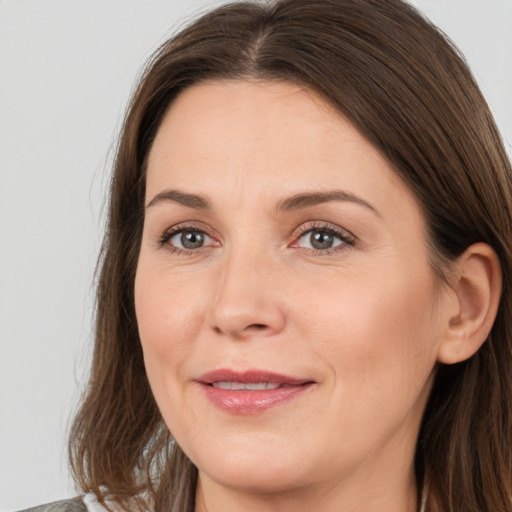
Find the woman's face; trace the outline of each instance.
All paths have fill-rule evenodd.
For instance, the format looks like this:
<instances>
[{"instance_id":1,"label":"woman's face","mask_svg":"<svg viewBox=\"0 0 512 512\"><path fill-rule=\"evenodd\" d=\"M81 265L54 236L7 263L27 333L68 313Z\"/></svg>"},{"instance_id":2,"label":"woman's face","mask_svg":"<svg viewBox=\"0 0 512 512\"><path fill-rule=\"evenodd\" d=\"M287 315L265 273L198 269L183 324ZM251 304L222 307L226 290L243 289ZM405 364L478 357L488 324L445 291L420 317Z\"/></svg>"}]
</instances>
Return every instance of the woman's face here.
<instances>
[{"instance_id":1,"label":"woman's face","mask_svg":"<svg viewBox=\"0 0 512 512\"><path fill-rule=\"evenodd\" d=\"M417 202L380 154L345 120L312 93L287 83L231 81L206 83L185 90L169 108L149 154L145 221L135 288L136 312L148 377L163 418L184 451L199 468L201 481L220 488L272 492L321 485L334 489L350 481L367 490L391 478L411 479L416 436L430 387L444 324L442 302L447 291L437 286L428 260L424 220Z\"/></svg>"}]
</instances>

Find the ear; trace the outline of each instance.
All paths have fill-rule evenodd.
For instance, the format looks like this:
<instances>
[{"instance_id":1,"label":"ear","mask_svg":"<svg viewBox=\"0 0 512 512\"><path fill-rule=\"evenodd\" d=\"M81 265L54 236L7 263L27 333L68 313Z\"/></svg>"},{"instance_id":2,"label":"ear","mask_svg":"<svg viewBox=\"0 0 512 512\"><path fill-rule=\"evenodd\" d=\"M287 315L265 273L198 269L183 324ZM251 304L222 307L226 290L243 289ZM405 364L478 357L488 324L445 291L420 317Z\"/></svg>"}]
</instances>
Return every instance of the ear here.
<instances>
[{"instance_id":1,"label":"ear","mask_svg":"<svg viewBox=\"0 0 512 512\"><path fill-rule=\"evenodd\" d=\"M451 279L451 284L456 300L454 306L448 315L445 335L441 341L438 352L438 361L447 364L453 364L466 360L476 353L488 337L495 319L500 299L502 284L502 277L500 264L497 255L489 245L482 243L478 243L471 246L456 260Z\"/></svg>"}]
</instances>

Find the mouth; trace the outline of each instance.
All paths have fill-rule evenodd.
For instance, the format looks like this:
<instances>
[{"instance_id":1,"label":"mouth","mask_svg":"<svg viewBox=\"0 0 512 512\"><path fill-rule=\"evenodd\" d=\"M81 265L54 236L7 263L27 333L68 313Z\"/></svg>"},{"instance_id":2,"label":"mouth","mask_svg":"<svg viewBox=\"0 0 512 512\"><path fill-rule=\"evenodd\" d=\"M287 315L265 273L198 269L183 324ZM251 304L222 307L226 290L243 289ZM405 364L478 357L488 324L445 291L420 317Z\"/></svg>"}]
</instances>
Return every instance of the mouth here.
<instances>
[{"instance_id":1,"label":"mouth","mask_svg":"<svg viewBox=\"0 0 512 512\"><path fill-rule=\"evenodd\" d=\"M265 371L253 370L241 372L224 369L213 371L203 375L197 380L206 396L213 405L227 413L244 415L260 413L274 407L285 403L298 397L314 386L315 380L298 378Z\"/></svg>"},{"instance_id":2,"label":"mouth","mask_svg":"<svg viewBox=\"0 0 512 512\"><path fill-rule=\"evenodd\" d=\"M236 391L258 391L271 390L276 389L280 387L291 386L283 383L283 385L275 383L267 382L258 383L240 382L236 382L222 381L220 382L215 382L211 383L212 386L221 389Z\"/></svg>"}]
</instances>

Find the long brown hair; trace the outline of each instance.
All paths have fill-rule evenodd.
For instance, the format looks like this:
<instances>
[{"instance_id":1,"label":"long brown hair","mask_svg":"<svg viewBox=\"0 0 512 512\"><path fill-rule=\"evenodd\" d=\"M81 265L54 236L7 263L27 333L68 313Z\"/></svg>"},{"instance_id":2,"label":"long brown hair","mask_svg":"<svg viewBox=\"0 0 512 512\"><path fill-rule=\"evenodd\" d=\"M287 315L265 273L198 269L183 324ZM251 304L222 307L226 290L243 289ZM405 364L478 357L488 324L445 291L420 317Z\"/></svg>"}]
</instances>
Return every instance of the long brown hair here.
<instances>
[{"instance_id":1,"label":"long brown hair","mask_svg":"<svg viewBox=\"0 0 512 512\"><path fill-rule=\"evenodd\" d=\"M388 160L417 197L427 222L433 271L442 279L444 268L474 242L484 242L493 247L500 259L503 275L503 292L496 320L488 340L474 357L456 365L439 367L419 435L415 464L418 486L429 483L428 510L447 512L509 512L512 508L512 171L494 120L464 60L447 38L408 4L400 0L280 0L268 2L242 2L220 7L200 18L161 46L148 64L130 103L120 138L111 186L108 225L99 264L100 272L97 290L96 339L89 385L70 434L70 456L79 488L103 496L102 485L118 501L133 508L148 506L137 495L143 491L157 511L193 511L197 470L168 433L153 399L145 372L134 310L134 280L142 231L146 158L165 111L179 92L193 84L219 78L278 80L297 83L320 94L346 117Z\"/></svg>"}]
</instances>

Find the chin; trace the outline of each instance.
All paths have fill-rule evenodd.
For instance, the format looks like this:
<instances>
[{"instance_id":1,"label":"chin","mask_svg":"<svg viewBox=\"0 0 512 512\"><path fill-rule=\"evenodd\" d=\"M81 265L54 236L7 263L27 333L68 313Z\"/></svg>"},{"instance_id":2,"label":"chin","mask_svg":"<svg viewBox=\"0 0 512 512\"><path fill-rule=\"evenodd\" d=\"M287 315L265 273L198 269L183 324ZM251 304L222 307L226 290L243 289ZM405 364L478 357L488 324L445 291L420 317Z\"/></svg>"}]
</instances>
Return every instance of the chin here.
<instances>
[{"instance_id":1,"label":"chin","mask_svg":"<svg viewBox=\"0 0 512 512\"><path fill-rule=\"evenodd\" d=\"M191 457L199 471L218 484L241 492L263 494L287 491L307 483L303 471L304 467L303 452L297 448L286 450L267 447L259 442L253 441L250 447L226 448L225 446L211 449L207 455L203 454L195 460Z\"/></svg>"},{"instance_id":2,"label":"chin","mask_svg":"<svg viewBox=\"0 0 512 512\"><path fill-rule=\"evenodd\" d=\"M202 472L219 485L243 493L263 495L287 492L304 484L301 480L300 475L296 475L289 467L281 466L272 461L265 465L244 463L213 465Z\"/></svg>"}]
</instances>

